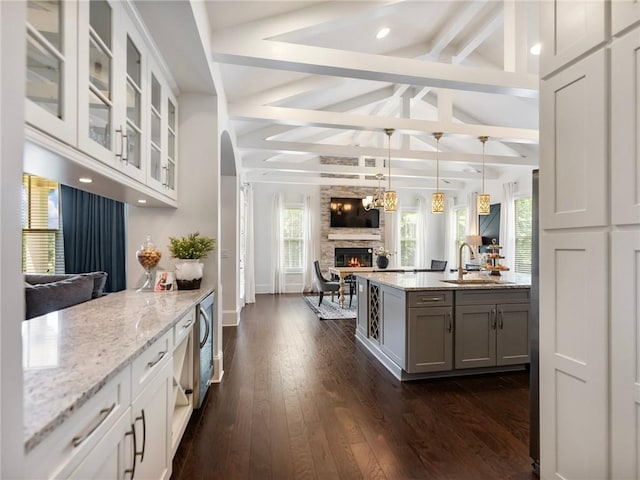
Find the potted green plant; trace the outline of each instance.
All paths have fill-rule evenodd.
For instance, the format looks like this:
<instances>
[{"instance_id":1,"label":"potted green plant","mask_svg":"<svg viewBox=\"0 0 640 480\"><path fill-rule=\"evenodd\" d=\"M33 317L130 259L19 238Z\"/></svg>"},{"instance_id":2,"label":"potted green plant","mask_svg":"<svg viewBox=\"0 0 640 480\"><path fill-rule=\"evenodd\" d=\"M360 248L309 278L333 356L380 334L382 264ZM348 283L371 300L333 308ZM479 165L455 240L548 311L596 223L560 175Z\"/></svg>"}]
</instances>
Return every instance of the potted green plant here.
<instances>
[{"instance_id":1,"label":"potted green plant","mask_svg":"<svg viewBox=\"0 0 640 480\"><path fill-rule=\"evenodd\" d=\"M190 290L199 288L203 275L203 264L200 259L206 258L209 252L214 251L216 243L215 239L202 235L198 231L179 238L169 237L170 243L168 247L172 257L181 260L175 264L175 273L177 288L180 290Z\"/></svg>"}]
</instances>

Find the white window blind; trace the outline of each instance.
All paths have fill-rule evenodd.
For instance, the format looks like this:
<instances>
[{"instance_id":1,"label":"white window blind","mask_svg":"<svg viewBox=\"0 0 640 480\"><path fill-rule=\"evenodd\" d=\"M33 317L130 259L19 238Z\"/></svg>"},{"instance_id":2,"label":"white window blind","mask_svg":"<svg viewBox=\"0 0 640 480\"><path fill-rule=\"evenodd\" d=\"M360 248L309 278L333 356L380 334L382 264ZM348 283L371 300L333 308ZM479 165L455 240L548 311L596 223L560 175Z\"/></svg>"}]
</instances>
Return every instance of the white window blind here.
<instances>
[{"instance_id":1,"label":"white window blind","mask_svg":"<svg viewBox=\"0 0 640 480\"><path fill-rule=\"evenodd\" d=\"M516 273L520 273L531 274L532 238L532 197L515 199L515 240L516 244L515 249L515 269Z\"/></svg>"},{"instance_id":2,"label":"white window blind","mask_svg":"<svg viewBox=\"0 0 640 480\"><path fill-rule=\"evenodd\" d=\"M302 269L303 257L303 207L284 207L283 230L284 266L287 269Z\"/></svg>"},{"instance_id":3,"label":"white window blind","mask_svg":"<svg viewBox=\"0 0 640 480\"><path fill-rule=\"evenodd\" d=\"M417 221L417 215L415 211L405 211L400 211L400 266L415 266L416 241Z\"/></svg>"},{"instance_id":4,"label":"white window blind","mask_svg":"<svg viewBox=\"0 0 640 480\"><path fill-rule=\"evenodd\" d=\"M60 214L59 187L56 182L43 178L30 175L23 175L22 196L22 203L21 207L23 240L22 255L22 268L24 273L64 273L64 255L62 225Z\"/></svg>"}]
</instances>

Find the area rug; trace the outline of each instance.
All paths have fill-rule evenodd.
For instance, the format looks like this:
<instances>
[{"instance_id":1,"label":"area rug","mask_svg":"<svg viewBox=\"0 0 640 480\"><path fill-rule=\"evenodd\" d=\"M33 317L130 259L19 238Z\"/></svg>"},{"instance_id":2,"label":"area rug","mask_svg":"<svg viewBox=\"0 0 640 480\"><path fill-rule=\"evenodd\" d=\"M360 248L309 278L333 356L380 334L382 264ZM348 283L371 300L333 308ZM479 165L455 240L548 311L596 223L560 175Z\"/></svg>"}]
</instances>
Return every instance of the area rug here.
<instances>
[{"instance_id":1,"label":"area rug","mask_svg":"<svg viewBox=\"0 0 640 480\"><path fill-rule=\"evenodd\" d=\"M319 296L309 296L305 295L303 298L309 306L316 314L320 320L356 319L357 310L357 299L355 294L350 308L348 308L348 296L345 300L345 308L341 309L337 300L337 295L335 302L331 302L331 295L325 295L321 305L318 306Z\"/></svg>"}]
</instances>

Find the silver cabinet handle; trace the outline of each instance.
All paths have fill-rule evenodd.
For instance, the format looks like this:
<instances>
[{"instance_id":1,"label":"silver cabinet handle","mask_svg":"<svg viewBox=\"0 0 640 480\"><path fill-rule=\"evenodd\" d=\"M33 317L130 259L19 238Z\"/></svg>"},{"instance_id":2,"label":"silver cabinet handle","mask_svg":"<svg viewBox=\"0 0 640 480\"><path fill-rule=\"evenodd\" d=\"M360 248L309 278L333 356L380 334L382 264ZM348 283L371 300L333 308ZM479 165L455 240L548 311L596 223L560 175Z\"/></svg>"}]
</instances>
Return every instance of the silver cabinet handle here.
<instances>
[{"instance_id":1,"label":"silver cabinet handle","mask_svg":"<svg viewBox=\"0 0 640 480\"><path fill-rule=\"evenodd\" d=\"M492 321L491 328L495 330L496 328L496 311L494 308L491 312L492 316Z\"/></svg>"},{"instance_id":2,"label":"silver cabinet handle","mask_svg":"<svg viewBox=\"0 0 640 480\"><path fill-rule=\"evenodd\" d=\"M194 320L189 320L189 322L182 326L183 329L187 329L188 328L192 325L193 321Z\"/></svg>"},{"instance_id":3,"label":"silver cabinet handle","mask_svg":"<svg viewBox=\"0 0 640 480\"><path fill-rule=\"evenodd\" d=\"M443 299L440 297L421 297L420 300L420 302L435 302L440 301Z\"/></svg>"},{"instance_id":4,"label":"silver cabinet handle","mask_svg":"<svg viewBox=\"0 0 640 480\"><path fill-rule=\"evenodd\" d=\"M154 360L151 361L147 363L147 368L151 368L161 361L167 352L165 351L160 351Z\"/></svg>"},{"instance_id":5,"label":"silver cabinet handle","mask_svg":"<svg viewBox=\"0 0 640 480\"><path fill-rule=\"evenodd\" d=\"M122 150L122 159L128 164L128 136L123 130L122 139L123 139L122 144L123 145Z\"/></svg>"},{"instance_id":6,"label":"silver cabinet handle","mask_svg":"<svg viewBox=\"0 0 640 480\"><path fill-rule=\"evenodd\" d=\"M165 174L165 180L166 181L162 182L162 186L166 187L167 188L169 187L168 180L168 166L163 166L162 169L164 170Z\"/></svg>"},{"instance_id":7,"label":"silver cabinet handle","mask_svg":"<svg viewBox=\"0 0 640 480\"><path fill-rule=\"evenodd\" d=\"M503 318L503 312L501 308L499 311L499 318L498 325L501 330L502 330L504 325Z\"/></svg>"},{"instance_id":8,"label":"silver cabinet handle","mask_svg":"<svg viewBox=\"0 0 640 480\"><path fill-rule=\"evenodd\" d=\"M452 331L452 315L450 311L448 314L448 327L447 329L450 334Z\"/></svg>"},{"instance_id":9,"label":"silver cabinet handle","mask_svg":"<svg viewBox=\"0 0 640 480\"><path fill-rule=\"evenodd\" d=\"M209 323L209 319L205 311L201 308L200 309L200 315L204 316L205 322L205 332L204 339L200 341L200 348L204 347L209 336L210 330Z\"/></svg>"},{"instance_id":10,"label":"silver cabinet handle","mask_svg":"<svg viewBox=\"0 0 640 480\"><path fill-rule=\"evenodd\" d=\"M125 159L123 158L124 148L124 132L122 126L122 125L119 126L121 127L116 130L116 134L119 135L120 141L120 146L119 153L116 153L116 157L120 158L121 160Z\"/></svg>"},{"instance_id":11,"label":"silver cabinet handle","mask_svg":"<svg viewBox=\"0 0 640 480\"><path fill-rule=\"evenodd\" d=\"M72 443L74 447L78 447L80 445L101 425L115 408L116 405L114 401L111 407L101 409L99 412L95 422L92 425L88 426L85 432L73 437L72 439Z\"/></svg>"}]
</instances>

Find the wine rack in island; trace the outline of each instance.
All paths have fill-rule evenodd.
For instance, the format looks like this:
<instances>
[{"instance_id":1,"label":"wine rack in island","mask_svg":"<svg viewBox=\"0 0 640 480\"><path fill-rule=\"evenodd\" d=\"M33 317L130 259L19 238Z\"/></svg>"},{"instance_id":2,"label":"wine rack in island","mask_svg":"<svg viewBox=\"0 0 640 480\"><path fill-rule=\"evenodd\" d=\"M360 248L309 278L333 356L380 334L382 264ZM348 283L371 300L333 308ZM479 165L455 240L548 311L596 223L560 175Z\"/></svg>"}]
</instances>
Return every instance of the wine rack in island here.
<instances>
[{"instance_id":1,"label":"wine rack in island","mask_svg":"<svg viewBox=\"0 0 640 480\"><path fill-rule=\"evenodd\" d=\"M491 244L487 246L488 253L487 254L487 262L484 269L490 271L490 275L500 276L502 271L508 271L509 269L507 266L500 264L500 260L506 258L500 254L501 246L497 244L495 239L493 239Z\"/></svg>"}]
</instances>

